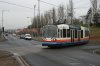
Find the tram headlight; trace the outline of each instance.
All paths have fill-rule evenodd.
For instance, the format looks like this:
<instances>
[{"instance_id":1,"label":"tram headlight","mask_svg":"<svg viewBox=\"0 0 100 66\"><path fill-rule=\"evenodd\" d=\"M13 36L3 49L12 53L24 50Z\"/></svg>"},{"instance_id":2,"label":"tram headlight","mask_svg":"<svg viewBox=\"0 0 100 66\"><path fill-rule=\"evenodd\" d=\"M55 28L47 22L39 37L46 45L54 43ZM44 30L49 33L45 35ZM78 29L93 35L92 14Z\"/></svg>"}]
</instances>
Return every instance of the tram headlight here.
<instances>
[{"instance_id":1,"label":"tram headlight","mask_svg":"<svg viewBox=\"0 0 100 66\"><path fill-rule=\"evenodd\" d=\"M57 39L54 37L50 39L54 40L52 41L55 41Z\"/></svg>"}]
</instances>

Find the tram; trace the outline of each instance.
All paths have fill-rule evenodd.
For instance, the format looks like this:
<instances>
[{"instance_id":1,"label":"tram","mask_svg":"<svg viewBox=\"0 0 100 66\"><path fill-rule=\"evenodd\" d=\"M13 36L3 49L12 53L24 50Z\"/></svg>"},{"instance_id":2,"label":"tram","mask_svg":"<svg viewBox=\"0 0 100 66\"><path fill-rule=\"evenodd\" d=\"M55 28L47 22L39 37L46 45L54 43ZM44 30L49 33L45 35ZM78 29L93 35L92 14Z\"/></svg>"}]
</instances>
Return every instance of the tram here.
<instances>
[{"instance_id":1,"label":"tram","mask_svg":"<svg viewBox=\"0 0 100 66\"><path fill-rule=\"evenodd\" d=\"M43 41L42 46L55 47L59 47L72 45L83 44L87 44L89 41L89 28L81 26L76 26L64 24L59 24L61 25L47 25L42 28L43 29L42 33L43 31Z\"/></svg>"}]
</instances>

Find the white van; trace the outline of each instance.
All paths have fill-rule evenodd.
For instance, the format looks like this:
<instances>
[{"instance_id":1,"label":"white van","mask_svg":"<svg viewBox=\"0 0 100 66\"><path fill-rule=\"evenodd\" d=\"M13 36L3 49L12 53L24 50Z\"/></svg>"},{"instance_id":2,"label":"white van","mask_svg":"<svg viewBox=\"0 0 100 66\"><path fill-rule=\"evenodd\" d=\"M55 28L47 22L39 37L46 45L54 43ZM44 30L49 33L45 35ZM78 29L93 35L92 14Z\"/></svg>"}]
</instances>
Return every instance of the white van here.
<instances>
[{"instance_id":1,"label":"white van","mask_svg":"<svg viewBox=\"0 0 100 66\"><path fill-rule=\"evenodd\" d=\"M31 40L32 38L30 34L25 34L25 39L27 40Z\"/></svg>"}]
</instances>

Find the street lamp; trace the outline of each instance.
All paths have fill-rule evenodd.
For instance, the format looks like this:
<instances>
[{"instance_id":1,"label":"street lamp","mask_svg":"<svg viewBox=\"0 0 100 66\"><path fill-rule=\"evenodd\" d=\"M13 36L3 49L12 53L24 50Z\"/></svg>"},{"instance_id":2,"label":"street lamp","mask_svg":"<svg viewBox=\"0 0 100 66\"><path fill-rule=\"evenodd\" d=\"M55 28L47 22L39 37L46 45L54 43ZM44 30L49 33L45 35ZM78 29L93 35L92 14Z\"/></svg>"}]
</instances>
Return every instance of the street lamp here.
<instances>
[{"instance_id":1,"label":"street lamp","mask_svg":"<svg viewBox=\"0 0 100 66\"><path fill-rule=\"evenodd\" d=\"M29 26L30 32L31 30L31 34L33 37L32 30L32 20L31 23ZM30 22L31 17L27 17L28 21Z\"/></svg>"},{"instance_id":2,"label":"street lamp","mask_svg":"<svg viewBox=\"0 0 100 66\"><path fill-rule=\"evenodd\" d=\"M4 12L9 10L2 10L2 29L4 33Z\"/></svg>"},{"instance_id":3,"label":"street lamp","mask_svg":"<svg viewBox=\"0 0 100 66\"><path fill-rule=\"evenodd\" d=\"M29 23L30 21L30 17L27 17L28 21ZM30 30L31 28L31 23L29 28Z\"/></svg>"}]
</instances>

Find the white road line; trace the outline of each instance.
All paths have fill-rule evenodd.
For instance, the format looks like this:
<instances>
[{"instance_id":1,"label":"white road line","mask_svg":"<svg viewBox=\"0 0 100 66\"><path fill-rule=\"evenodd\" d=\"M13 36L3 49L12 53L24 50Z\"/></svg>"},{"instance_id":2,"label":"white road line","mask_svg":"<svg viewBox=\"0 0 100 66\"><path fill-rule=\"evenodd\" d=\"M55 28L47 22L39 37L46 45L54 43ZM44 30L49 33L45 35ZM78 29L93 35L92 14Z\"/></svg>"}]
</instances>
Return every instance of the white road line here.
<instances>
[{"instance_id":1,"label":"white road line","mask_svg":"<svg viewBox=\"0 0 100 66\"><path fill-rule=\"evenodd\" d=\"M63 56L70 59L74 61L81 62L79 60L71 57Z\"/></svg>"},{"instance_id":2,"label":"white road line","mask_svg":"<svg viewBox=\"0 0 100 66\"><path fill-rule=\"evenodd\" d=\"M13 53L16 58L16 59L19 63L21 66L29 66L29 65L19 54L15 53Z\"/></svg>"},{"instance_id":3,"label":"white road line","mask_svg":"<svg viewBox=\"0 0 100 66\"><path fill-rule=\"evenodd\" d=\"M81 63L68 63L71 65L79 65Z\"/></svg>"},{"instance_id":4,"label":"white road line","mask_svg":"<svg viewBox=\"0 0 100 66\"><path fill-rule=\"evenodd\" d=\"M96 66L97 65L91 64L88 65L92 66Z\"/></svg>"},{"instance_id":5,"label":"white road line","mask_svg":"<svg viewBox=\"0 0 100 66\"><path fill-rule=\"evenodd\" d=\"M100 50L100 49L97 49L97 50L93 50L93 54L97 53L95 52Z\"/></svg>"}]
</instances>

